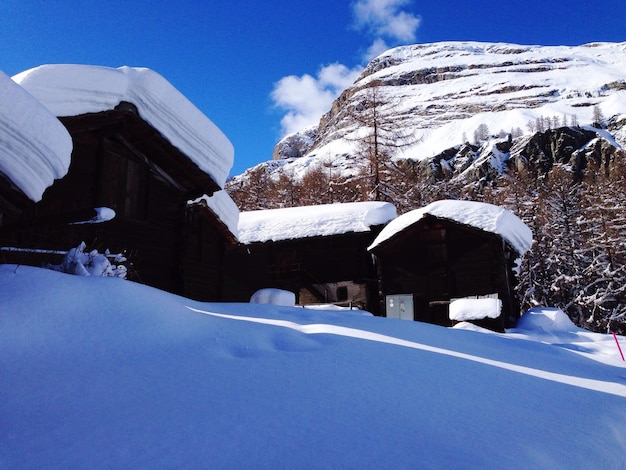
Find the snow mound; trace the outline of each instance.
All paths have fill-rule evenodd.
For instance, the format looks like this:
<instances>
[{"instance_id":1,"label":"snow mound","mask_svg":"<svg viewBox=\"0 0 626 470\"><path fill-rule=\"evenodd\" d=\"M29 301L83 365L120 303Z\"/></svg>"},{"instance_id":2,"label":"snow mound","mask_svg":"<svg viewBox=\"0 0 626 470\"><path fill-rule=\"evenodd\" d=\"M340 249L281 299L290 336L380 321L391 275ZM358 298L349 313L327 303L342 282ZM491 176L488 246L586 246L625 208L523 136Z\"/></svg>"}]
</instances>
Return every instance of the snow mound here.
<instances>
[{"instance_id":1,"label":"snow mound","mask_svg":"<svg viewBox=\"0 0 626 470\"><path fill-rule=\"evenodd\" d=\"M457 323L451 327L451 329L460 330L472 331L484 334L493 334L495 335L499 333L479 326L474 323L463 321L461 322Z\"/></svg>"},{"instance_id":2,"label":"snow mound","mask_svg":"<svg viewBox=\"0 0 626 470\"><path fill-rule=\"evenodd\" d=\"M372 226L385 224L397 216L396 208L390 203L373 201L348 203L261 210L242 212L239 218L239 238L242 243L247 244L255 242L277 241L310 237L335 235L353 232L369 232Z\"/></svg>"},{"instance_id":3,"label":"snow mound","mask_svg":"<svg viewBox=\"0 0 626 470\"><path fill-rule=\"evenodd\" d=\"M561 309L555 308L540 307L531 309L524 313L519 319L516 325L516 329L536 331L542 331L554 333L563 332L577 332L579 329Z\"/></svg>"},{"instance_id":4,"label":"snow mound","mask_svg":"<svg viewBox=\"0 0 626 470\"><path fill-rule=\"evenodd\" d=\"M150 69L127 67L113 68L97 66L60 64L62 65L45 65L25 71L12 78L51 111L56 116L73 116L110 110L124 100L136 106L141 117L161 133L221 186L225 183L233 163L234 155L233 146L221 130L163 77Z\"/></svg>"},{"instance_id":5,"label":"snow mound","mask_svg":"<svg viewBox=\"0 0 626 470\"><path fill-rule=\"evenodd\" d=\"M64 176L68 171L72 149L72 139L62 123L40 103L6 75L0 71L0 174L3 174L29 198L35 202L41 200L43 193L55 180Z\"/></svg>"},{"instance_id":6,"label":"snow mound","mask_svg":"<svg viewBox=\"0 0 626 470\"><path fill-rule=\"evenodd\" d=\"M478 299L470 298L465 298L452 301L449 307L449 319L461 322L473 320L478 320L488 318L495 318L499 317L501 313L502 303L500 299L494 298L482 298Z\"/></svg>"},{"instance_id":7,"label":"snow mound","mask_svg":"<svg viewBox=\"0 0 626 470\"><path fill-rule=\"evenodd\" d=\"M279 306L294 307L296 302L295 294L289 291L273 288L265 288L257 291L250 297L250 303L257 304L267 304Z\"/></svg>"},{"instance_id":8,"label":"snow mound","mask_svg":"<svg viewBox=\"0 0 626 470\"><path fill-rule=\"evenodd\" d=\"M427 215L450 220L501 236L506 241L521 255L530 249L532 242L532 232L520 219L511 212L504 208L490 204L472 201L442 200L431 203L425 207L411 211L390 222L381 232L368 249L373 249L405 229L417 223Z\"/></svg>"}]
</instances>

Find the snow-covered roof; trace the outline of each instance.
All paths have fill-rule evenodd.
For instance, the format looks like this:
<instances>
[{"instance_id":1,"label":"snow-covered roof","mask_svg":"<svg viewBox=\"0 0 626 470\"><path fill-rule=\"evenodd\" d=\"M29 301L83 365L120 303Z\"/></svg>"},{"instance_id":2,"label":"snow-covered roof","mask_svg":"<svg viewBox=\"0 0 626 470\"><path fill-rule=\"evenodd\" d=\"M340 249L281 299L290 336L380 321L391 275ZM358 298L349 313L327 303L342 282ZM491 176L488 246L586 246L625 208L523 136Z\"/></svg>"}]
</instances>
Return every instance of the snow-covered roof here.
<instances>
[{"instance_id":1,"label":"snow-covered roof","mask_svg":"<svg viewBox=\"0 0 626 470\"><path fill-rule=\"evenodd\" d=\"M64 117L105 111L113 108L123 101L130 102L136 106L141 117L156 129L211 177L223 188L233 163L234 147L220 129L164 78L150 69L127 67L114 68L83 65L43 65L18 74L12 78L51 111L55 116Z\"/></svg>"},{"instance_id":2,"label":"snow-covered roof","mask_svg":"<svg viewBox=\"0 0 626 470\"><path fill-rule=\"evenodd\" d=\"M504 208L490 204L472 201L442 200L434 202L423 208L417 209L402 215L388 224L381 232L368 249L371 250L377 247L407 228L417 223L428 215L443 219L447 219L455 222L499 235L521 255L530 249L532 242L532 232L520 219L511 212Z\"/></svg>"},{"instance_id":3,"label":"snow-covered roof","mask_svg":"<svg viewBox=\"0 0 626 470\"><path fill-rule=\"evenodd\" d=\"M38 101L1 71L0 73L0 171L29 198L36 202L41 200L43 193L55 180L64 176L67 172L70 163L72 148L72 138L60 121Z\"/></svg>"},{"instance_id":4,"label":"snow-covered roof","mask_svg":"<svg viewBox=\"0 0 626 470\"><path fill-rule=\"evenodd\" d=\"M337 235L352 232L369 232L372 226L385 224L397 216L396 208L390 203L373 201L363 202L343 203L276 209L272 209L242 212L239 218L239 241L245 244L257 242L276 241L321 236Z\"/></svg>"},{"instance_id":5,"label":"snow-covered roof","mask_svg":"<svg viewBox=\"0 0 626 470\"><path fill-rule=\"evenodd\" d=\"M204 203L223 224L237 239L238 233L239 212L238 207L226 191L222 190L216 192L210 196L204 195L199 198L189 202L189 204L193 204Z\"/></svg>"}]
</instances>

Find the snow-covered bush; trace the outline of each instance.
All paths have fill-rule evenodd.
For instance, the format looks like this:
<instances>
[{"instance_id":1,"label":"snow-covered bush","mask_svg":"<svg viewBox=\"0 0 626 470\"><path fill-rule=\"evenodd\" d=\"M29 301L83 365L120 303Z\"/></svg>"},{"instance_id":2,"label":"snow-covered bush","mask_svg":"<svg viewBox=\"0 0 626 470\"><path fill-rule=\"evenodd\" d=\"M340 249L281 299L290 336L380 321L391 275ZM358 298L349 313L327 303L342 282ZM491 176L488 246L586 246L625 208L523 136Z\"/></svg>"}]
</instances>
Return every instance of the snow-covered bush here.
<instances>
[{"instance_id":1,"label":"snow-covered bush","mask_svg":"<svg viewBox=\"0 0 626 470\"><path fill-rule=\"evenodd\" d=\"M81 242L77 247L69 250L60 265L55 265L47 264L47 268L66 273L84 276L92 276L115 277L125 279L127 274L127 267L121 264L128 260L121 254L112 255L107 249L104 254L100 253L96 250L85 252L86 246L85 242Z\"/></svg>"},{"instance_id":2,"label":"snow-covered bush","mask_svg":"<svg viewBox=\"0 0 626 470\"><path fill-rule=\"evenodd\" d=\"M571 320L568 315L558 308L536 307L525 312L519 319L516 326L517 329L550 332L575 332L578 328Z\"/></svg>"}]
</instances>

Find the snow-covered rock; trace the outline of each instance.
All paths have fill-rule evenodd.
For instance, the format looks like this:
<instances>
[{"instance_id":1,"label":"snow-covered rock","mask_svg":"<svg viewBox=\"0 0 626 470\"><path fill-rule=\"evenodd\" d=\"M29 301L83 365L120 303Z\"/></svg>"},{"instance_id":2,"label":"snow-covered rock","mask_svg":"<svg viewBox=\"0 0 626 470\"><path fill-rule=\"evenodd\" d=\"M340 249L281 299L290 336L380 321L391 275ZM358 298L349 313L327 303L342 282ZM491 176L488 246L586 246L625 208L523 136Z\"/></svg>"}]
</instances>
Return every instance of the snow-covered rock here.
<instances>
[{"instance_id":1,"label":"snow-covered rock","mask_svg":"<svg viewBox=\"0 0 626 470\"><path fill-rule=\"evenodd\" d=\"M4 175L31 200L35 202L41 200L43 193L47 187L67 173L70 163L72 148L72 140L66 129L56 117L31 95L2 72L0 73L0 173Z\"/></svg>"},{"instance_id":2,"label":"snow-covered rock","mask_svg":"<svg viewBox=\"0 0 626 470\"><path fill-rule=\"evenodd\" d=\"M114 68L82 65L45 65L22 72L12 78L44 105L54 115L60 117L99 112L115 108L123 100L136 106L141 117L160 132L222 187L233 164L234 152L233 146L219 128L163 77L150 69L127 67Z\"/></svg>"},{"instance_id":3,"label":"snow-covered rock","mask_svg":"<svg viewBox=\"0 0 626 470\"><path fill-rule=\"evenodd\" d=\"M275 146L272 157L273 160L280 160L292 158L298 158L303 156L309 151L317 136L317 126L311 126L301 131L287 135L280 140Z\"/></svg>"}]
</instances>

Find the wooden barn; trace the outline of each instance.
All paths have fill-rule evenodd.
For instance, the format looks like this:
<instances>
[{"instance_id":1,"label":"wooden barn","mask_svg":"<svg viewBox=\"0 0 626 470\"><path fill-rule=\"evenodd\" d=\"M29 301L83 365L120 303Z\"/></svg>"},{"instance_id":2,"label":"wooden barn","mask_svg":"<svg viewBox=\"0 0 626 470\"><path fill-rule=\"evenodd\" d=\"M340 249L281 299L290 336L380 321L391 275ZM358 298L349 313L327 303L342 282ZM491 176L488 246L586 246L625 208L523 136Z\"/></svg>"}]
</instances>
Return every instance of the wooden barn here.
<instances>
[{"instance_id":1,"label":"wooden barn","mask_svg":"<svg viewBox=\"0 0 626 470\"><path fill-rule=\"evenodd\" d=\"M295 293L297 304L333 304L358 307L377 314L379 302L377 294L377 280L372 258L367 252L367 248L386 223L396 217L396 209L392 204L380 202L350 203L241 212L239 222L239 245L227 249L225 299L233 301L248 301L253 293L262 288L279 288Z\"/></svg>"},{"instance_id":2,"label":"wooden barn","mask_svg":"<svg viewBox=\"0 0 626 470\"><path fill-rule=\"evenodd\" d=\"M531 247L532 234L526 225L508 210L488 204L468 201L438 201L423 208L404 214L393 221L383 230L368 249L375 256L380 284L380 290L386 316L417 320L447 326L452 326L449 309L452 300L464 298L498 298L501 310L494 319L489 311L472 319L476 324L498 331L513 326L520 313L514 290L516 260Z\"/></svg>"},{"instance_id":3,"label":"wooden barn","mask_svg":"<svg viewBox=\"0 0 626 470\"><path fill-rule=\"evenodd\" d=\"M154 287L201 300L219 300L221 296L221 270L225 246L236 242L236 236L214 210L210 198L195 200L201 196L209 196L221 190L232 163L233 146L215 125L159 75L147 69L91 67L58 65L41 67L18 75L15 80L56 115L71 136L73 147L69 169L66 175L54 182L44 193L42 199L4 221L0 229L1 246L33 250L29 252L3 250L3 262L26 262L39 265L42 261L41 250L63 252L84 241L91 248L114 253L125 252L131 265L129 277ZM104 208L113 218L98 219L95 208Z\"/></svg>"}]
</instances>

